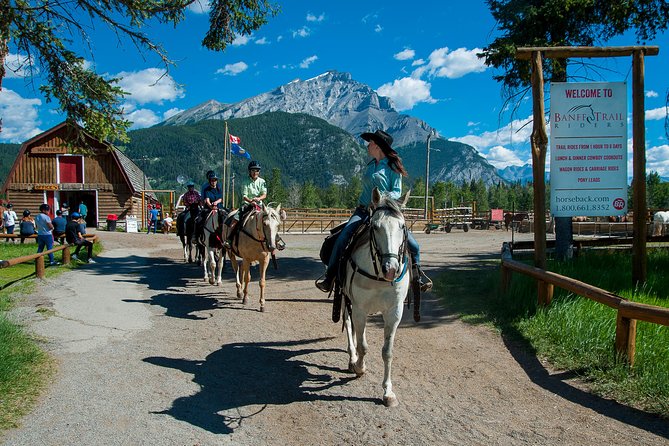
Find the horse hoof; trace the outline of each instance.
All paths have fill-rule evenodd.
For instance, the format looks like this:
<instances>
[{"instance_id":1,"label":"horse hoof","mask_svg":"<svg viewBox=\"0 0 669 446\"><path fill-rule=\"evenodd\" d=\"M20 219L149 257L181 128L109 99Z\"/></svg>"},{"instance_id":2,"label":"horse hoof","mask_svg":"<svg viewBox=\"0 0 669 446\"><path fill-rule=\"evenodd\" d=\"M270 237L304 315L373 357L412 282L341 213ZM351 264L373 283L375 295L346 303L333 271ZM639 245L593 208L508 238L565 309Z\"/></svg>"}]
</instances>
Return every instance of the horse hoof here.
<instances>
[{"instance_id":1,"label":"horse hoof","mask_svg":"<svg viewBox=\"0 0 669 446\"><path fill-rule=\"evenodd\" d=\"M243 298L242 300L242 304L245 305L247 305L248 301L247 298Z\"/></svg>"},{"instance_id":2,"label":"horse hoof","mask_svg":"<svg viewBox=\"0 0 669 446\"><path fill-rule=\"evenodd\" d=\"M384 396L383 401L384 406L387 407L396 407L399 405L399 401L395 395L390 395L392 396Z\"/></svg>"},{"instance_id":3,"label":"horse hoof","mask_svg":"<svg viewBox=\"0 0 669 446\"><path fill-rule=\"evenodd\" d=\"M215 281L213 279L209 279L209 283L210 285L214 285Z\"/></svg>"},{"instance_id":4,"label":"horse hoof","mask_svg":"<svg viewBox=\"0 0 669 446\"><path fill-rule=\"evenodd\" d=\"M355 373L355 364L354 362L350 362L348 366L348 371L352 373Z\"/></svg>"},{"instance_id":5,"label":"horse hoof","mask_svg":"<svg viewBox=\"0 0 669 446\"><path fill-rule=\"evenodd\" d=\"M263 306L260 307L260 312L264 312L263 313L265 312L265 307Z\"/></svg>"}]
</instances>

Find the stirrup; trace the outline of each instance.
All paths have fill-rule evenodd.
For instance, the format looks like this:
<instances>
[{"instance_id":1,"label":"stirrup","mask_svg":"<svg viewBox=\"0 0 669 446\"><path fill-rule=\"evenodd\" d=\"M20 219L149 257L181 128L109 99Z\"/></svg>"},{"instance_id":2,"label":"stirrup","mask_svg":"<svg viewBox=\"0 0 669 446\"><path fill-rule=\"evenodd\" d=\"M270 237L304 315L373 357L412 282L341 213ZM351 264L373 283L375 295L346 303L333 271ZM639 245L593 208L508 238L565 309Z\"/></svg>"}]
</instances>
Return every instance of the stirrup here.
<instances>
[{"instance_id":1,"label":"stirrup","mask_svg":"<svg viewBox=\"0 0 669 446\"><path fill-rule=\"evenodd\" d=\"M320 278L316 280L315 285L320 291L328 293L331 292L334 286L334 279L328 280L327 276L321 280L320 279Z\"/></svg>"},{"instance_id":2,"label":"stirrup","mask_svg":"<svg viewBox=\"0 0 669 446\"><path fill-rule=\"evenodd\" d=\"M425 273L419 265L418 267L418 271L419 275L418 279L418 283L420 287L421 292L426 292L431 290L433 286L433 282L432 281Z\"/></svg>"}]
</instances>

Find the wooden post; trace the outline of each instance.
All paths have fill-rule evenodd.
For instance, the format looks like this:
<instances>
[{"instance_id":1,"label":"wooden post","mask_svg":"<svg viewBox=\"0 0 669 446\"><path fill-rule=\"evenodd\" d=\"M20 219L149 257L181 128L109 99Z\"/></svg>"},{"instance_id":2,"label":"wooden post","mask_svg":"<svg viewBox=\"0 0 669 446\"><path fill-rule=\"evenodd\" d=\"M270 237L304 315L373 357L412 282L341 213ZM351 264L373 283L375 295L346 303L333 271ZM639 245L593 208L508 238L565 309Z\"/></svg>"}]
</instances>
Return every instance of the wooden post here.
<instances>
[{"instance_id":1,"label":"wooden post","mask_svg":"<svg viewBox=\"0 0 669 446\"><path fill-rule=\"evenodd\" d=\"M633 267L632 276L633 285L636 286L645 283L647 275L646 240L647 236L646 217L647 208L646 199L645 120L644 77L644 50L638 49L633 52L633 83L632 87L633 105L633 186L634 201L633 206L634 217L633 224L633 246L632 263Z\"/></svg>"},{"instance_id":2,"label":"wooden post","mask_svg":"<svg viewBox=\"0 0 669 446\"><path fill-rule=\"evenodd\" d=\"M532 70L531 80L532 84L533 108L533 129L531 137L531 149L532 153L534 190L533 203L535 216L545 216L545 160L548 140L545 123L544 100L544 84L542 66L542 57L540 51L534 51L531 56ZM546 260L546 229L545 218L535 218L534 243L534 266L545 270Z\"/></svg>"},{"instance_id":3,"label":"wooden post","mask_svg":"<svg viewBox=\"0 0 669 446\"><path fill-rule=\"evenodd\" d=\"M630 366L630 367L634 365L636 333L636 320L625 317L624 318L618 310L617 315L616 332L615 347L616 353L626 361Z\"/></svg>"},{"instance_id":4,"label":"wooden post","mask_svg":"<svg viewBox=\"0 0 669 446\"><path fill-rule=\"evenodd\" d=\"M71 263L71 258L69 245L65 245L65 247L62 252L63 252L62 262L64 265L67 264Z\"/></svg>"},{"instance_id":5,"label":"wooden post","mask_svg":"<svg viewBox=\"0 0 669 446\"><path fill-rule=\"evenodd\" d=\"M41 279L45 277L45 269L44 256L40 256L35 259L35 269L36 277Z\"/></svg>"}]
</instances>

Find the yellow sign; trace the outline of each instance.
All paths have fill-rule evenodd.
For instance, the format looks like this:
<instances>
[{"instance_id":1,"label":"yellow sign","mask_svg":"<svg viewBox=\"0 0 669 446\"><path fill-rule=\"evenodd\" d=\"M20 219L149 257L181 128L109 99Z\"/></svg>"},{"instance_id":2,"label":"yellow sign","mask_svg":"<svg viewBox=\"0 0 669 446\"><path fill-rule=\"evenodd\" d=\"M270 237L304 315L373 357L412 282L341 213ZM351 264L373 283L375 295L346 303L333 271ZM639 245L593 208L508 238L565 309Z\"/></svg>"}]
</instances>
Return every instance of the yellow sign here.
<instances>
[{"instance_id":1,"label":"yellow sign","mask_svg":"<svg viewBox=\"0 0 669 446\"><path fill-rule=\"evenodd\" d=\"M33 190L54 191L59 190L59 186L56 184L36 184L33 186Z\"/></svg>"}]
</instances>

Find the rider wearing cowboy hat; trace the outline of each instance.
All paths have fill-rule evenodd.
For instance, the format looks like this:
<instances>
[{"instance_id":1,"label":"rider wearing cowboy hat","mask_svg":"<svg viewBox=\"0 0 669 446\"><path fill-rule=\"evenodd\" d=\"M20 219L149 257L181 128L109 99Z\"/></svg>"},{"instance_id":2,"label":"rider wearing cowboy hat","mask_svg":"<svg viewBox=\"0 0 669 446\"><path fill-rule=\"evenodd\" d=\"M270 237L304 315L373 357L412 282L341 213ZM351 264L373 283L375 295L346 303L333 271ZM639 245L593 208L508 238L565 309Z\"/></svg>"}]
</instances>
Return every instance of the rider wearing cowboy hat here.
<instances>
[{"instance_id":1,"label":"rider wearing cowboy hat","mask_svg":"<svg viewBox=\"0 0 669 446\"><path fill-rule=\"evenodd\" d=\"M381 129L372 133L368 132L361 134L361 138L368 142L367 149L372 160L368 163L363 175L362 184L362 190L356 210L344 227L335 243L327 265L327 269L324 278L316 282L316 287L324 292L331 292L338 272L339 261L343 254L344 248L359 226L369 218L368 207L371 201L373 188L378 188L379 192L388 194L392 199L400 199L402 183L401 177L408 175L398 154L392 147L393 137ZM414 265L417 265L419 273L419 284L422 291L428 291L432 286L431 280L425 275L420 267L420 259L419 246L411 232L408 232L407 242Z\"/></svg>"}]
</instances>

